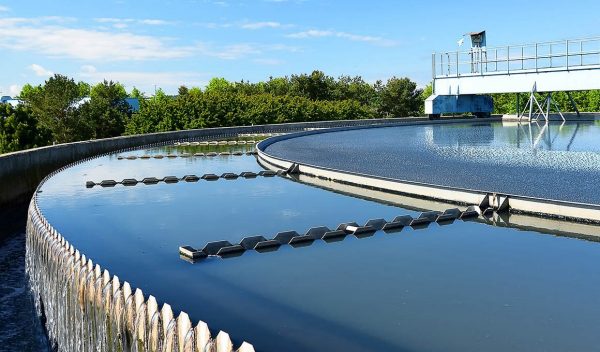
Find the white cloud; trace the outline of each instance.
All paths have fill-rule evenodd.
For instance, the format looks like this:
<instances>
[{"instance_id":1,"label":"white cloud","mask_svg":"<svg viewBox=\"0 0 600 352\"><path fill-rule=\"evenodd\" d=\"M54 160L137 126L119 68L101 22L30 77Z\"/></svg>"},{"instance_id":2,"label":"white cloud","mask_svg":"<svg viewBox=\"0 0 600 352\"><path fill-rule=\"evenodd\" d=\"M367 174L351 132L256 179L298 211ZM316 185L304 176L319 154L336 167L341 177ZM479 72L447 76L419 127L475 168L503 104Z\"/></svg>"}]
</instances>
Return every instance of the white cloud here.
<instances>
[{"instance_id":1,"label":"white cloud","mask_svg":"<svg viewBox=\"0 0 600 352\"><path fill-rule=\"evenodd\" d=\"M207 56L215 57L226 60L233 60L248 56L249 55L259 54L263 51L260 48L252 44L235 44L233 45L229 45L219 48L214 48L205 45L201 45L200 53Z\"/></svg>"},{"instance_id":2,"label":"white cloud","mask_svg":"<svg viewBox=\"0 0 600 352\"><path fill-rule=\"evenodd\" d=\"M275 21L263 21L255 22L239 21L237 22L206 22L194 23L194 25L199 26L210 29L236 28L247 30L255 30L269 28L273 29L278 28L290 28L295 26L290 24L285 24Z\"/></svg>"},{"instance_id":3,"label":"white cloud","mask_svg":"<svg viewBox=\"0 0 600 352\"><path fill-rule=\"evenodd\" d=\"M10 84L9 91L9 95L13 97L19 96L20 93L22 89L22 86L15 84L11 85Z\"/></svg>"},{"instance_id":4,"label":"white cloud","mask_svg":"<svg viewBox=\"0 0 600 352\"><path fill-rule=\"evenodd\" d=\"M280 44L269 44L269 45L250 43L243 43L221 46L215 46L210 43L199 43L197 47L198 48L197 53L200 55L219 58L225 60L234 60L244 58L250 56L254 56L269 52L279 52L283 51L288 52L298 52L301 50L297 47Z\"/></svg>"},{"instance_id":5,"label":"white cloud","mask_svg":"<svg viewBox=\"0 0 600 352\"><path fill-rule=\"evenodd\" d=\"M334 35L334 32L330 31L313 30L309 30L307 31L306 31L294 33L287 35L288 37L293 38L299 38L320 37L325 37Z\"/></svg>"},{"instance_id":6,"label":"white cloud","mask_svg":"<svg viewBox=\"0 0 600 352\"><path fill-rule=\"evenodd\" d=\"M338 31L324 30L319 30L313 29L305 31L294 33L287 35L287 37L299 39L314 38L334 37L339 38L350 40L352 41L365 42L377 45L386 46L393 46L398 44L394 41L380 37L363 35L359 35L350 33Z\"/></svg>"},{"instance_id":7,"label":"white cloud","mask_svg":"<svg viewBox=\"0 0 600 352\"><path fill-rule=\"evenodd\" d=\"M232 23L223 23L209 22L205 22L203 23L194 23L194 25L195 25L209 29L228 28L232 27L235 25Z\"/></svg>"},{"instance_id":8,"label":"white cloud","mask_svg":"<svg viewBox=\"0 0 600 352\"><path fill-rule=\"evenodd\" d=\"M263 0L264 2L275 3L285 3L292 2L300 4L301 3L305 2L307 0L297 0L293 1L289 0Z\"/></svg>"},{"instance_id":9,"label":"white cloud","mask_svg":"<svg viewBox=\"0 0 600 352\"><path fill-rule=\"evenodd\" d=\"M104 17L102 18L94 18L94 21L98 23L111 24L114 28L121 29L127 28L133 24L139 24L143 25L156 26L169 25L174 24L174 22L158 19L144 19L122 18L116 18Z\"/></svg>"},{"instance_id":10,"label":"white cloud","mask_svg":"<svg viewBox=\"0 0 600 352\"><path fill-rule=\"evenodd\" d=\"M124 23L115 23L114 22L113 27L119 29L123 29L128 28L128 24Z\"/></svg>"},{"instance_id":11,"label":"white cloud","mask_svg":"<svg viewBox=\"0 0 600 352\"><path fill-rule=\"evenodd\" d=\"M206 86L209 74L187 71L162 71L156 72L134 71L102 71L91 65L82 65L78 74L79 79L92 82L102 82L103 80L116 81L128 87L137 87L148 92L152 92L154 86L173 90L181 85L185 85L189 87L196 86Z\"/></svg>"},{"instance_id":12,"label":"white cloud","mask_svg":"<svg viewBox=\"0 0 600 352\"><path fill-rule=\"evenodd\" d=\"M0 12L7 12L11 10L8 7L0 5Z\"/></svg>"},{"instance_id":13,"label":"white cloud","mask_svg":"<svg viewBox=\"0 0 600 352\"><path fill-rule=\"evenodd\" d=\"M81 72L87 74L92 74L97 72L97 68L92 65L85 65L81 66Z\"/></svg>"},{"instance_id":14,"label":"white cloud","mask_svg":"<svg viewBox=\"0 0 600 352\"><path fill-rule=\"evenodd\" d=\"M0 47L7 49L23 51L31 51L54 57L65 57L84 60L109 61L167 59L186 57L193 54L193 48L171 45L168 39L124 32L117 33L106 31L68 27L64 25L69 20L62 18L24 18L0 18L0 32L4 36L0 43Z\"/></svg>"},{"instance_id":15,"label":"white cloud","mask_svg":"<svg viewBox=\"0 0 600 352\"><path fill-rule=\"evenodd\" d=\"M173 24L173 23L168 21L157 19L144 19L137 21L142 24L154 26L165 25Z\"/></svg>"},{"instance_id":16,"label":"white cloud","mask_svg":"<svg viewBox=\"0 0 600 352\"><path fill-rule=\"evenodd\" d=\"M298 52L298 48L292 46L280 44L270 44L238 43L227 45L216 45L212 43L200 43L183 46L172 45L173 39L134 34L128 31L123 31L76 28L70 23L75 20L69 18L53 17L43 18L0 18L0 31L3 35L0 45L0 49L31 52L49 57L65 58L95 62L129 61L138 60L163 60L188 57L194 55L217 58L224 60L234 60L267 52L279 51ZM98 22L116 25L132 23L129 19L101 18ZM253 28L277 26L276 22L261 22L257 24L246 24Z\"/></svg>"},{"instance_id":17,"label":"white cloud","mask_svg":"<svg viewBox=\"0 0 600 352\"><path fill-rule=\"evenodd\" d=\"M53 76L55 74L51 71L46 69L40 65L36 64L32 64L27 67L30 69L38 76L45 77Z\"/></svg>"},{"instance_id":18,"label":"white cloud","mask_svg":"<svg viewBox=\"0 0 600 352\"><path fill-rule=\"evenodd\" d=\"M282 24L278 22L254 22L252 23L246 23L241 25L242 30L243 29L250 29L252 30L266 28L278 28L282 27Z\"/></svg>"},{"instance_id":19,"label":"white cloud","mask_svg":"<svg viewBox=\"0 0 600 352\"><path fill-rule=\"evenodd\" d=\"M276 59L261 58L253 60L254 62L259 64L272 66L279 65L283 64L283 61Z\"/></svg>"}]
</instances>

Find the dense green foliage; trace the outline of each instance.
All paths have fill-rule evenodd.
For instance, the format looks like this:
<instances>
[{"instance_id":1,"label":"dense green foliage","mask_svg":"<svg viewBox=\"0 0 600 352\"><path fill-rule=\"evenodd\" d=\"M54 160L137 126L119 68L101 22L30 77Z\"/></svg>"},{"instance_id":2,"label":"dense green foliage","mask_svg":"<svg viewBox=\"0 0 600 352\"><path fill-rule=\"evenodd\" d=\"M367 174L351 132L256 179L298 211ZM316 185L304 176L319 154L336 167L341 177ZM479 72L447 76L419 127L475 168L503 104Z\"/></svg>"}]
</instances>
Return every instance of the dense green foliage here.
<instances>
[{"instance_id":1,"label":"dense green foliage","mask_svg":"<svg viewBox=\"0 0 600 352\"><path fill-rule=\"evenodd\" d=\"M24 103L17 108L3 107L0 153L53 143L61 143L87 139L111 137L122 135L197 128L294 122L389 117L400 117L417 115L422 111L423 99L421 90L407 78L392 78L386 82L378 81L373 84L366 82L360 77L343 76L336 79L316 70L309 74L294 75L287 77L271 78L265 82L251 83L246 81L230 82L222 78L213 78L204 89L180 87L176 96L167 96L160 89L152 98L147 98L135 87L128 95L121 84L105 81L92 87L84 82L77 82L65 76L55 75L39 86L25 85L19 98ZM140 99L140 111L132 113L128 104L123 100L129 96Z\"/></svg>"},{"instance_id":2,"label":"dense green foliage","mask_svg":"<svg viewBox=\"0 0 600 352\"><path fill-rule=\"evenodd\" d=\"M227 92L222 93L209 91L180 95L174 98L158 93L154 98L142 101L140 112L132 116L127 125L127 133L132 134L197 128L293 122L369 118L374 116L373 111L367 107L354 100L329 101L325 100L312 100L302 97L289 95L277 96L267 93L263 93L250 95Z\"/></svg>"},{"instance_id":3,"label":"dense green foliage","mask_svg":"<svg viewBox=\"0 0 600 352\"><path fill-rule=\"evenodd\" d=\"M26 106L20 105L15 108L8 104L0 104L0 152L5 153L47 145L51 140L51 134L49 130L45 129L39 125L37 120L31 112Z\"/></svg>"},{"instance_id":4,"label":"dense green foliage","mask_svg":"<svg viewBox=\"0 0 600 352\"><path fill-rule=\"evenodd\" d=\"M496 94L492 95L494 102L494 114L517 114L517 95L519 98L519 110L523 111L529 98L529 93L520 93L518 94ZM577 105L577 109L581 112L596 112L600 111L600 90L593 90L591 91L579 91L571 92L571 96ZM574 112L573 106L566 92L557 92L552 94L552 98L557 104L562 112ZM545 100L546 95L541 93L535 94L540 103ZM551 110L555 111L552 105Z\"/></svg>"},{"instance_id":5,"label":"dense green foliage","mask_svg":"<svg viewBox=\"0 0 600 352\"><path fill-rule=\"evenodd\" d=\"M120 83L105 81L94 86L56 74L40 86L25 85L19 97L24 102L16 108L0 104L0 153L50 144L123 135L211 127L331 120L413 116L423 114L423 101L432 93L431 84L420 90L410 79L393 77L386 82L380 81L369 83L358 77L342 76L336 79L319 71L313 73L272 78L264 82L252 83L245 81L231 82L221 78L213 78L204 89L181 86L176 96L168 96L159 89L154 97L145 97L136 87L128 94ZM573 97L581 111L600 111L600 91L573 92ZM495 104L495 113L516 113L516 94L498 94L493 96ZM573 111L566 93L556 93L554 97L563 111ZM140 100L140 111L133 113L124 99L129 96ZM525 105L528 95L520 94L521 110Z\"/></svg>"},{"instance_id":6,"label":"dense green foliage","mask_svg":"<svg viewBox=\"0 0 600 352\"><path fill-rule=\"evenodd\" d=\"M36 119L40 128L51 132L51 141L60 143L95 138L111 137L121 135L125 130L125 124L130 115L129 106L123 99L127 97L124 87L117 83L105 81L92 87L83 82L76 83L73 79L57 74L46 81L44 85L33 87L27 84L22 90L20 98L34 119ZM90 99L83 99L89 95Z\"/></svg>"},{"instance_id":7,"label":"dense green foliage","mask_svg":"<svg viewBox=\"0 0 600 352\"><path fill-rule=\"evenodd\" d=\"M244 81L238 82L230 82L222 78L213 78L203 91L197 88L180 87L176 97L169 97L160 91L152 98L142 101L140 112L133 115L127 124L126 133L133 134L196 128L312 121L352 119L383 117L401 117L418 115L423 103L421 92L409 78L393 78L384 83L379 81L374 84L367 83L360 77L343 76L337 79L326 75L320 71L315 71L310 74L294 75L290 77L270 78L267 82L252 83Z\"/></svg>"}]
</instances>

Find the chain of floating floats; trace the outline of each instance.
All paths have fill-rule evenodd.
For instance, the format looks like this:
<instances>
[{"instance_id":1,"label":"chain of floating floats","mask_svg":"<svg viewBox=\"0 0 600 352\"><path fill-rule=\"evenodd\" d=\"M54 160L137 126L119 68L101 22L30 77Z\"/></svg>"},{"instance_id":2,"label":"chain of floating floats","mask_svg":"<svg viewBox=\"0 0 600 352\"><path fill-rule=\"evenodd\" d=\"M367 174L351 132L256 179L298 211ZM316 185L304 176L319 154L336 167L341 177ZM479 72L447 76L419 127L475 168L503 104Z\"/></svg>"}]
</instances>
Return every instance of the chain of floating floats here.
<instances>
[{"instance_id":1,"label":"chain of floating floats","mask_svg":"<svg viewBox=\"0 0 600 352\"><path fill-rule=\"evenodd\" d=\"M208 173L201 176L193 175L186 175L182 177L172 176L166 176L161 178L151 177L147 177L140 180L132 178L126 178L121 181L109 180L104 180L100 182L88 181L86 183L86 188L91 188L95 186L108 187L113 187L117 185L130 186L134 186L139 184L152 185L162 182L169 184L174 184L180 182L197 182L201 180L212 181L216 181L220 179L229 180L234 180L239 178L248 179L253 179L259 177L266 177L283 176L287 175L287 171L283 170L277 171L267 170L263 170L257 173L249 171L242 172L239 174L228 172L221 174L220 176L212 173Z\"/></svg>"},{"instance_id":2,"label":"chain of floating floats","mask_svg":"<svg viewBox=\"0 0 600 352\"><path fill-rule=\"evenodd\" d=\"M228 141L224 140L214 141L196 141L188 142L190 141L180 142L174 142L173 145L176 146L214 146L237 145L253 145L259 142L255 140L232 140Z\"/></svg>"},{"instance_id":3,"label":"chain of floating floats","mask_svg":"<svg viewBox=\"0 0 600 352\"><path fill-rule=\"evenodd\" d=\"M249 151L245 152L239 151L235 151L231 152L216 152L198 153L190 154L192 153L173 154L169 154L165 155L159 154L149 155L147 154L139 156L135 155L127 155L129 156L118 155L116 159L121 160L152 159L161 159L165 158L169 159L180 158L203 157L229 156L241 156L245 155L248 156L257 154L257 151Z\"/></svg>"},{"instance_id":4,"label":"chain of floating floats","mask_svg":"<svg viewBox=\"0 0 600 352\"><path fill-rule=\"evenodd\" d=\"M261 236L252 236L243 238L238 244L233 244L228 241L216 241L207 243L201 250L188 245L179 247L180 258L192 263L210 256L216 256L224 258L240 256L245 251L254 250L261 253L274 251L283 245L289 245L296 248L308 246L318 239L329 243L341 241L345 236L352 235L358 238L369 237L379 230L387 233L396 232L407 226L417 229L424 228L434 222L443 225L449 224L459 219L463 221L479 217L482 213L478 205L468 206L464 212L456 208L445 210L444 212L436 211L423 212L416 219L409 215L398 216L389 222L382 218L376 219L371 219L361 226L354 222L340 224L335 230L323 226L311 228L303 235L295 231L278 232L271 240Z\"/></svg>"}]
</instances>

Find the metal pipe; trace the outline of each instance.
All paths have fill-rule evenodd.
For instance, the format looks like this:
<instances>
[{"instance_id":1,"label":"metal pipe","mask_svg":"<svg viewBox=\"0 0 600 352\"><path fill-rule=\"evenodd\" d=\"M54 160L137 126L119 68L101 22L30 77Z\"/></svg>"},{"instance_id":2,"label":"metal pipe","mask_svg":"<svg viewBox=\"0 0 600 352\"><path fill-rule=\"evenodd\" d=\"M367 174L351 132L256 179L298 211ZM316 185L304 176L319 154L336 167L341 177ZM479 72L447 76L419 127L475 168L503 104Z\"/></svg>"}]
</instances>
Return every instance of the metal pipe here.
<instances>
[{"instance_id":1,"label":"metal pipe","mask_svg":"<svg viewBox=\"0 0 600 352\"><path fill-rule=\"evenodd\" d=\"M535 69L537 73L538 70L538 45L536 42L535 47Z\"/></svg>"},{"instance_id":2,"label":"metal pipe","mask_svg":"<svg viewBox=\"0 0 600 352\"><path fill-rule=\"evenodd\" d=\"M494 72L497 72L498 56L498 49L495 49L495 58L494 62L495 64L495 68Z\"/></svg>"},{"instance_id":3,"label":"metal pipe","mask_svg":"<svg viewBox=\"0 0 600 352\"><path fill-rule=\"evenodd\" d=\"M566 51L565 49L566 57L566 66L567 72L569 69L569 40L566 40Z\"/></svg>"},{"instance_id":4,"label":"metal pipe","mask_svg":"<svg viewBox=\"0 0 600 352\"><path fill-rule=\"evenodd\" d=\"M511 74L510 73L510 46L508 46L507 49L507 73Z\"/></svg>"},{"instance_id":5,"label":"metal pipe","mask_svg":"<svg viewBox=\"0 0 600 352\"><path fill-rule=\"evenodd\" d=\"M440 54L440 74L442 74L444 72L443 67L443 54Z\"/></svg>"},{"instance_id":6,"label":"metal pipe","mask_svg":"<svg viewBox=\"0 0 600 352\"><path fill-rule=\"evenodd\" d=\"M456 76L459 77L459 53L457 50L456 55Z\"/></svg>"},{"instance_id":7,"label":"metal pipe","mask_svg":"<svg viewBox=\"0 0 600 352\"><path fill-rule=\"evenodd\" d=\"M521 70L525 69L524 68L524 46L521 46Z\"/></svg>"},{"instance_id":8,"label":"metal pipe","mask_svg":"<svg viewBox=\"0 0 600 352\"><path fill-rule=\"evenodd\" d=\"M481 48L479 48L479 55L480 69L480 73L482 76L484 72L483 71L483 52Z\"/></svg>"}]
</instances>

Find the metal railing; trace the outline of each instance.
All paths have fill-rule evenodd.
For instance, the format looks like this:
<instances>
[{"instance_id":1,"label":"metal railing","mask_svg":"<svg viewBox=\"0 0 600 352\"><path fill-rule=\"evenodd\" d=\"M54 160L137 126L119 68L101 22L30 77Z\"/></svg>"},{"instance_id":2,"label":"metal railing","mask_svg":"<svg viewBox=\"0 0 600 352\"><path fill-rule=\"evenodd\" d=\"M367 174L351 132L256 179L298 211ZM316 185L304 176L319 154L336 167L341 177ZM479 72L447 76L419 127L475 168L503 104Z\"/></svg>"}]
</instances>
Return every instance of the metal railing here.
<instances>
[{"instance_id":1,"label":"metal railing","mask_svg":"<svg viewBox=\"0 0 600 352\"><path fill-rule=\"evenodd\" d=\"M438 78L494 74L507 74L521 72L531 72L578 69L593 66L600 66L600 37L516 45L502 47L480 48L472 48L467 51L461 51L437 53L432 54L432 65L433 79Z\"/></svg>"}]
</instances>

